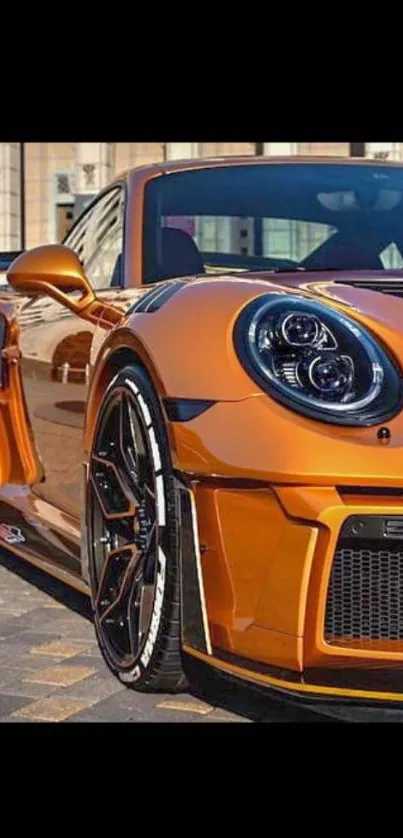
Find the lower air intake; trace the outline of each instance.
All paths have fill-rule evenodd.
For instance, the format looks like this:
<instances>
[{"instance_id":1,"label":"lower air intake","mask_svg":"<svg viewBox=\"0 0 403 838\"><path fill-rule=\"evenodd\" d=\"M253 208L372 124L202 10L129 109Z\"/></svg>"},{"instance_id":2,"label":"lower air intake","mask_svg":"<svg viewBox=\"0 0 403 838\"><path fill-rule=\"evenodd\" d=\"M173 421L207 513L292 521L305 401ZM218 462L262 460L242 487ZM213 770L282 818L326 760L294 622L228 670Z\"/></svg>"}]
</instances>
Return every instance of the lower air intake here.
<instances>
[{"instance_id":1,"label":"lower air intake","mask_svg":"<svg viewBox=\"0 0 403 838\"><path fill-rule=\"evenodd\" d=\"M403 641L403 540L366 540L352 539L340 539L334 558L328 591L325 622L325 638L328 643L334 642L338 645L344 641L349 645L354 641Z\"/></svg>"}]
</instances>

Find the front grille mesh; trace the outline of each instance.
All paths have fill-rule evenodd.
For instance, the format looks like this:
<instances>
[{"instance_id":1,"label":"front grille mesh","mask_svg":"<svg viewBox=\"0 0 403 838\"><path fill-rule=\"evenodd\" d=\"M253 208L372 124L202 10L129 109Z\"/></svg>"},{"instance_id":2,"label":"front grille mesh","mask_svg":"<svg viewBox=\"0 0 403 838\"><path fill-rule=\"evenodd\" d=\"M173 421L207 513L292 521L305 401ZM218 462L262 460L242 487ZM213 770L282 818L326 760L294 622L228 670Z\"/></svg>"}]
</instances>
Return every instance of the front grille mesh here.
<instances>
[{"instance_id":1,"label":"front grille mesh","mask_svg":"<svg viewBox=\"0 0 403 838\"><path fill-rule=\"evenodd\" d=\"M358 543L341 544L336 551L333 563L327 599L325 623L325 638L328 642L344 640L403 640L403 544L395 542L386 543L378 541L366 542L364 547Z\"/></svg>"}]
</instances>

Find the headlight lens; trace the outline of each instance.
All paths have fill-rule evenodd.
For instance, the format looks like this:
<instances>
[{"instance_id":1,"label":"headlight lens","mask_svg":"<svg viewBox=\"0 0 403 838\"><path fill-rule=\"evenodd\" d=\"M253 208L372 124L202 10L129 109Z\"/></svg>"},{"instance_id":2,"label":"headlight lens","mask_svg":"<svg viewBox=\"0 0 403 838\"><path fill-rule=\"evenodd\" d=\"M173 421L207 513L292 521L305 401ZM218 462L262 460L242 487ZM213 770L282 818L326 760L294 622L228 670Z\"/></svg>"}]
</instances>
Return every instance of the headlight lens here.
<instances>
[{"instance_id":1,"label":"headlight lens","mask_svg":"<svg viewBox=\"0 0 403 838\"><path fill-rule=\"evenodd\" d=\"M246 306L237 321L234 334L236 351L242 363L256 382L274 398L289 407L307 416L332 423L357 426L377 424L391 418L402 406L402 376L395 363L366 329L341 313L321 303L288 295L268 294L255 300Z\"/></svg>"}]
</instances>

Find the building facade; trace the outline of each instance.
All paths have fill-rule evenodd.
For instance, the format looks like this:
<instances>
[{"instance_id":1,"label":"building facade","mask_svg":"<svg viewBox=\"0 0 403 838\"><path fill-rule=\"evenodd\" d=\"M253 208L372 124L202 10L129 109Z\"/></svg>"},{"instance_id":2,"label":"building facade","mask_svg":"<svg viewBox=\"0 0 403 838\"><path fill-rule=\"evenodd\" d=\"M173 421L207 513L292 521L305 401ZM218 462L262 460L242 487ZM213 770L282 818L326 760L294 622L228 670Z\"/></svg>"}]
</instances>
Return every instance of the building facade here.
<instances>
[{"instance_id":1,"label":"building facade","mask_svg":"<svg viewBox=\"0 0 403 838\"><path fill-rule=\"evenodd\" d=\"M255 155L258 147L267 155L312 155L349 156L349 143L180 143L0 143L0 250L17 250L61 241L78 215L95 194L120 172L133 167L164 160L231 155ZM376 158L403 160L403 143L366 143L365 155Z\"/></svg>"}]
</instances>

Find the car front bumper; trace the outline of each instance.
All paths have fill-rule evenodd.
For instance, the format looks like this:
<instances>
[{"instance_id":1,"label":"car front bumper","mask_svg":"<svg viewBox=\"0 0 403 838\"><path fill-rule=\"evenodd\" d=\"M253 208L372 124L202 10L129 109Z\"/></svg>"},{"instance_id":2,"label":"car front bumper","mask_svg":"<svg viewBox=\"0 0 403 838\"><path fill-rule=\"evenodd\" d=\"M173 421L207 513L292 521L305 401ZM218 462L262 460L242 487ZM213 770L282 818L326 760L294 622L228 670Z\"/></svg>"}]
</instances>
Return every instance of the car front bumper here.
<instances>
[{"instance_id":1,"label":"car front bumper","mask_svg":"<svg viewBox=\"0 0 403 838\"><path fill-rule=\"evenodd\" d=\"M302 700L370 705L403 705L403 496L396 490L377 489L375 494L362 494L360 487L270 486L235 486L211 479L207 481L193 481L191 490L195 501L204 600L209 636L209 653L184 641L184 650L227 674Z\"/></svg>"},{"instance_id":2,"label":"car front bumper","mask_svg":"<svg viewBox=\"0 0 403 838\"><path fill-rule=\"evenodd\" d=\"M380 443L375 428L340 428L305 419L263 397L255 396L235 402L218 403L191 421L171 423L169 429L174 467L183 477L193 497L195 538L199 545L199 561L208 631L207 643L195 649L213 665L237 676L295 695L365 701L403 702L403 414L388 423L391 435L387 446ZM193 646L184 639L185 649Z\"/></svg>"}]
</instances>

